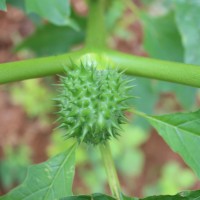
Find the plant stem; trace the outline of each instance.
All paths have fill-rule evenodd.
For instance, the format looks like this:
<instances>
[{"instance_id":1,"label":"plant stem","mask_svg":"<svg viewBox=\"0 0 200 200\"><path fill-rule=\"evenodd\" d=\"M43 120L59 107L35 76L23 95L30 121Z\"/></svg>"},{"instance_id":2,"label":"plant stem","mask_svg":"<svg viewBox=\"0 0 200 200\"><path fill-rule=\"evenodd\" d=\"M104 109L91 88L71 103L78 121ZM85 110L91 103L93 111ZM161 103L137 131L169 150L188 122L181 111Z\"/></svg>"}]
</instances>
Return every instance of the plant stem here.
<instances>
[{"instance_id":1,"label":"plant stem","mask_svg":"<svg viewBox=\"0 0 200 200\"><path fill-rule=\"evenodd\" d=\"M101 144L100 146L100 150L102 158L106 172L108 180L109 185L113 196L119 200L121 199L121 193L120 186L117 174L112 157L111 150L109 144L110 143L105 143L107 144Z\"/></svg>"},{"instance_id":2,"label":"plant stem","mask_svg":"<svg viewBox=\"0 0 200 200\"><path fill-rule=\"evenodd\" d=\"M89 0L89 11L87 29L86 44L86 48L88 48L90 49L95 47L100 49L105 47L106 45L106 38L105 21L104 16L105 16L104 12L105 8L105 0Z\"/></svg>"},{"instance_id":3,"label":"plant stem","mask_svg":"<svg viewBox=\"0 0 200 200\"><path fill-rule=\"evenodd\" d=\"M148 58L135 56L115 51L109 50L94 50L83 49L79 51L61 55L43 58L27 60L15 62L7 63L0 64L0 84L27 79L40 77L47 76L63 72L63 66L73 67L71 61L75 59L75 60L88 53L93 53L99 55L103 58L104 57L113 61L120 70L126 70L126 74L167 81L186 85L200 88L200 67L194 65L174 62L159 60Z\"/></svg>"},{"instance_id":4,"label":"plant stem","mask_svg":"<svg viewBox=\"0 0 200 200\"><path fill-rule=\"evenodd\" d=\"M115 62L120 69L121 70L126 70L125 73L131 75L139 76L148 78L155 79L182 84L195 87L200 87L200 67L194 65L168 61L160 60L149 58L135 56L115 51L107 51L106 54L109 58Z\"/></svg>"},{"instance_id":5,"label":"plant stem","mask_svg":"<svg viewBox=\"0 0 200 200\"><path fill-rule=\"evenodd\" d=\"M46 57L42 58L32 59L21 61L6 63L0 64L0 84L2 84L10 82L23 80L28 79L35 78L52 75L63 72L63 66L72 67L72 60L74 61L82 55L85 54L81 51L75 51L77 52L72 52L70 53L57 56Z\"/></svg>"}]
</instances>

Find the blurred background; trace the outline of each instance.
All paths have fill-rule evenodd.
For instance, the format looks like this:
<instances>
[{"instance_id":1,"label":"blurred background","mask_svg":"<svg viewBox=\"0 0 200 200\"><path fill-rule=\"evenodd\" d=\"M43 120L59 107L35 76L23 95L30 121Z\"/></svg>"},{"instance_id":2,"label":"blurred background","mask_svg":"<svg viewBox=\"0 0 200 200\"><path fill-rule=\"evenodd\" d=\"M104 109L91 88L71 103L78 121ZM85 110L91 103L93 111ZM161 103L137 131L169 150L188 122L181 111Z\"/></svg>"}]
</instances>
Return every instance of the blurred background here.
<instances>
[{"instance_id":1,"label":"blurred background","mask_svg":"<svg viewBox=\"0 0 200 200\"><path fill-rule=\"evenodd\" d=\"M56 87L52 85L58 81L58 77L54 76L0 85L0 195L4 194L22 182L26 174L27 167L32 164L42 162L65 150L73 141L63 141L62 137L64 130L56 129L56 109L51 99L57 95ZM182 190L200 188L200 183L195 174L190 170L179 156L170 150L163 140L149 124L141 119L127 113L131 124L123 126L124 130L119 139L111 142L112 150L123 191L128 195L135 195L141 197L156 194L174 194ZM181 36L174 19L174 5L171 1L159 0L140 0L130 1L126 4L119 0L113 0L106 13L106 25L109 32L107 41L110 48L117 49L124 52L136 55L174 61L189 62L185 57ZM0 11L0 63L15 61L37 57L55 55L82 47L85 35L86 20L88 9L86 3L82 0L72 0L71 16L76 22L73 28L66 26L56 26L36 14L25 14L24 0L8 0L7 12ZM200 104L199 90L195 88L154 80L136 77L131 77L134 81L135 86L132 92L135 96L140 97L131 102L135 108L149 114L162 114L185 110L190 111L195 110ZM77 166L73 190L75 194L80 193L109 192L105 174L97 148L81 145L77 153L76 160ZM192 64L200 64L198 60L193 59Z\"/></svg>"}]
</instances>

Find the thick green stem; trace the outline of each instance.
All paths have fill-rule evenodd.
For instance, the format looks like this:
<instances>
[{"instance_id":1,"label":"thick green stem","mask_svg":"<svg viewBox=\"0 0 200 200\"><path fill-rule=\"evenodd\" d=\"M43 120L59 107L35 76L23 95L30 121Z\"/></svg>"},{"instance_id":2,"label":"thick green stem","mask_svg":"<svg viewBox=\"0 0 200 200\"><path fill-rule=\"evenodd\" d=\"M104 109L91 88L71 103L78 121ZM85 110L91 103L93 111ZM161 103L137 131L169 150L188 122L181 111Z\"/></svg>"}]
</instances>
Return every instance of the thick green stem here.
<instances>
[{"instance_id":1,"label":"thick green stem","mask_svg":"<svg viewBox=\"0 0 200 200\"><path fill-rule=\"evenodd\" d=\"M23 80L28 79L35 78L52 75L63 72L63 68L64 66L73 67L71 62L73 59L73 61L80 57L84 53L81 51L76 51L78 52L74 52L62 55L49 57L40 58L14 62L0 64L0 84L2 84L10 82Z\"/></svg>"},{"instance_id":2,"label":"thick green stem","mask_svg":"<svg viewBox=\"0 0 200 200\"><path fill-rule=\"evenodd\" d=\"M120 186L117 174L112 157L111 150L109 144L110 143L108 143L100 145L100 150L102 158L105 168L108 180L109 185L113 196L119 200L121 199L121 193Z\"/></svg>"},{"instance_id":3,"label":"thick green stem","mask_svg":"<svg viewBox=\"0 0 200 200\"><path fill-rule=\"evenodd\" d=\"M114 61L121 70L126 70L126 73L132 75L155 79L171 82L178 83L195 87L200 87L200 67L198 66L193 65L174 62L160 60L149 58L135 56L113 51L107 51L106 54L110 59Z\"/></svg>"},{"instance_id":4,"label":"thick green stem","mask_svg":"<svg viewBox=\"0 0 200 200\"><path fill-rule=\"evenodd\" d=\"M119 52L108 50L98 50L94 49L91 51L85 49L80 51L74 52L67 54L56 56L29 60L7 63L0 64L0 84L27 79L41 77L55 74L63 72L63 66L65 65L69 67L71 66L71 60L75 60L88 53L93 53L99 55L103 58L104 57L111 59L116 65L120 70L126 70L126 74L138 76L155 79L178 83L191 86L200 88L200 67L198 66L180 63L158 60L154 59L135 56L126 54Z\"/></svg>"},{"instance_id":5,"label":"thick green stem","mask_svg":"<svg viewBox=\"0 0 200 200\"><path fill-rule=\"evenodd\" d=\"M105 47L106 45L106 39L105 20L104 18L105 14L104 12L105 8L105 0L89 0L89 12L87 28L86 47L87 48L91 49L95 47L100 49Z\"/></svg>"}]
</instances>

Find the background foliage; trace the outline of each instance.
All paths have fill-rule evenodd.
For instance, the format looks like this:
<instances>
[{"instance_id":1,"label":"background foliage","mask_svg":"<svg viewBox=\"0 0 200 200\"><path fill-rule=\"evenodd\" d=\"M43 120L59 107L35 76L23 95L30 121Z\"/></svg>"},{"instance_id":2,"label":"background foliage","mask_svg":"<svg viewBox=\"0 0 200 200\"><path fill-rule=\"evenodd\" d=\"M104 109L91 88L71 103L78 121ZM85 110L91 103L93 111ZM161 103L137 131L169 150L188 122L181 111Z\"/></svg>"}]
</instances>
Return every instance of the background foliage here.
<instances>
[{"instance_id":1,"label":"background foliage","mask_svg":"<svg viewBox=\"0 0 200 200\"><path fill-rule=\"evenodd\" d=\"M182 62L199 65L199 58L200 24L199 17L200 6L198 1L190 1L184 0L170 1L142 0L131 14L128 5L119 0L112 0L106 14L106 25L108 32L108 43L111 48L121 48L124 44L126 52L145 55L159 59ZM199 111L193 112L199 105L199 89L165 82L134 77L134 81L137 87L133 88L133 94L139 97L131 102L137 109L150 115L144 115L169 145L184 158L184 160L195 172L199 176L200 172L199 165L200 160L198 152L199 146ZM26 12L36 30L26 38L20 38L14 47L14 52L28 57L56 55L81 47L85 38L86 15L82 16L65 0L57 1L21 0L7 0L8 7L15 6ZM141 147L151 138L152 131L148 123L138 116L131 116L134 126L125 126L120 142L114 141L111 145L117 168L120 174L122 183L124 180L133 187L124 190L131 194L132 190L136 187L137 177L141 177L145 167L145 161L148 151L143 152ZM22 106L30 119L38 118L45 123L55 121L51 115L53 103L48 100L55 94L55 89L50 85L55 81L46 77L46 79L25 81L19 84L10 85L7 89L13 98L14 103ZM141 192L135 191L140 195L171 194L193 187L197 184L197 177L182 163L177 165L177 158L176 163L163 165L160 169L161 173L158 179L149 185L147 184ZM100 162L100 155L90 147L81 146L78 150L76 158L78 165L77 169L78 175L77 180L81 179L84 184L80 185L75 183L74 193L104 192L106 188L106 178ZM9 157L1 160L1 183L5 188L9 188L17 183L22 181L25 168L30 164L29 155L20 143L18 148L23 150L21 154L5 148L3 153ZM72 141L63 141L59 135L63 132L56 130L51 136L51 143L47 151L50 157L62 152L71 145ZM199 191L181 193L174 196L163 196L144 198L148 199L194 199L200 196ZM189 113L154 116L160 114L186 110ZM106 195L93 195L93 199L114 199ZM91 199L91 196L69 197L63 199ZM6 2L1 0L0 9L6 10ZM16 174L11 177L7 175L9 169ZM180 172L180 177L174 181L174 176ZM72 195L69 188L64 196ZM142 40L136 37L141 37L140 28L144 35ZM7 197L1 199L9 199L14 193L10 193ZM133 24L140 24L138 28L132 28ZM166 94L170 97L162 99ZM75 173L71 171L70 178ZM71 164L67 161L66 166ZM173 141L171 136L169 132L173 135ZM38 105L36 110L34 105ZM46 165L41 163L41 167ZM14 171L11 166L15 166ZM123 199L133 199L128 197Z\"/></svg>"}]
</instances>

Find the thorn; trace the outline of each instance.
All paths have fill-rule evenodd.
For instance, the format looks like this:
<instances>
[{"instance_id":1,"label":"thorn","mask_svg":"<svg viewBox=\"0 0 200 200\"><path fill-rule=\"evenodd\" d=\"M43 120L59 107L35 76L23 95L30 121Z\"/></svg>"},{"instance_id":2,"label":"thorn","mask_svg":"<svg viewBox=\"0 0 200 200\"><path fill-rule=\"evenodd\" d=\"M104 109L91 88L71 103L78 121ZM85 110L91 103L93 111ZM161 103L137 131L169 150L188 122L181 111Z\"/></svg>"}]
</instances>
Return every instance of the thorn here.
<instances>
[{"instance_id":1,"label":"thorn","mask_svg":"<svg viewBox=\"0 0 200 200\"><path fill-rule=\"evenodd\" d=\"M134 98L133 96L128 96L124 98L117 101L117 103L119 103L126 100Z\"/></svg>"},{"instance_id":2,"label":"thorn","mask_svg":"<svg viewBox=\"0 0 200 200\"><path fill-rule=\"evenodd\" d=\"M134 81L131 79L127 79L129 80L124 80L123 83L128 85L130 83Z\"/></svg>"},{"instance_id":3,"label":"thorn","mask_svg":"<svg viewBox=\"0 0 200 200\"><path fill-rule=\"evenodd\" d=\"M53 121L53 125L54 124L58 122L63 118L61 117L59 117L59 118Z\"/></svg>"},{"instance_id":4,"label":"thorn","mask_svg":"<svg viewBox=\"0 0 200 200\"><path fill-rule=\"evenodd\" d=\"M119 75L123 75L126 71L128 69L125 69L119 72L118 73Z\"/></svg>"},{"instance_id":5,"label":"thorn","mask_svg":"<svg viewBox=\"0 0 200 200\"><path fill-rule=\"evenodd\" d=\"M117 123L113 122L112 121L112 125L115 129L120 130L121 129L119 125Z\"/></svg>"},{"instance_id":6,"label":"thorn","mask_svg":"<svg viewBox=\"0 0 200 200\"><path fill-rule=\"evenodd\" d=\"M110 136L114 137L112 131L110 127L108 129L108 134L109 132Z\"/></svg>"},{"instance_id":7,"label":"thorn","mask_svg":"<svg viewBox=\"0 0 200 200\"><path fill-rule=\"evenodd\" d=\"M62 128L66 127L65 126L65 124L63 122L62 124L55 128L55 130Z\"/></svg>"},{"instance_id":8,"label":"thorn","mask_svg":"<svg viewBox=\"0 0 200 200\"><path fill-rule=\"evenodd\" d=\"M60 101L62 99L60 98L51 98L52 101Z\"/></svg>"},{"instance_id":9,"label":"thorn","mask_svg":"<svg viewBox=\"0 0 200 200\"><path fill-rule=\"evenodd\" d=\"M131 107L128 106L123 106L119 108L122 110L122 111L127 110Z\"/></svg>"},{"instance_id":10,"label":"thorn","mask_svg":"<svg viewBox=\"0 0 200 200\"><path fill-rule=\"evenodd\" d=\"M89 130L85 127L84 126L82 135L80 139L81 143L83 142L86 135L88 131Z\"/></svg>"},{"instance_id":11,"label":"thorn","mask_svg":"<svg viewBox=\"0 0 200 200\"><path fill-rule=\"evenodd\" d=\"M136 85L133 85L125 87L126 90L129 90L134 88L135 86Z\"/></svg>"}]
</instances>

